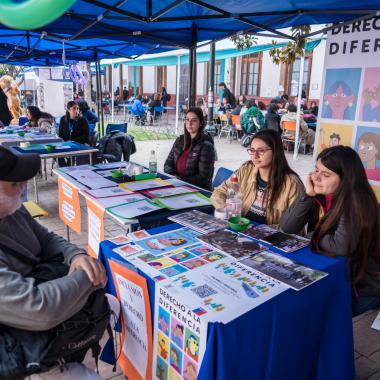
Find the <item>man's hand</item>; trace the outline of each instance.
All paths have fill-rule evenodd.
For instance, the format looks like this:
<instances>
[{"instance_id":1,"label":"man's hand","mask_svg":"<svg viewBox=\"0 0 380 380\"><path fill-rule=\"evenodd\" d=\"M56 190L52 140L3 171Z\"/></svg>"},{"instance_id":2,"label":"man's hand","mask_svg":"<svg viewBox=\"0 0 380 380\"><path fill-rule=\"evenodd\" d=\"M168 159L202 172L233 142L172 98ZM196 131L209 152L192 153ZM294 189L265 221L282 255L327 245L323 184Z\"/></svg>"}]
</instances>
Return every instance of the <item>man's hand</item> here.
<instances>
[{"instance_id":1,"label":"man's hand","mask_svg":"<svg viewBox=\"0 0 380 380\"><path fill-rule=\"evenodd\" d=\"M70 266L69 274L73 272L78 269L83 269L94 286L102 285L100 286L104 287L107 283L107 279L106 272L104 266L100 262L100 261L92 257L83 254L79 254L72 259Z\"/></svg>"}]
</instances>

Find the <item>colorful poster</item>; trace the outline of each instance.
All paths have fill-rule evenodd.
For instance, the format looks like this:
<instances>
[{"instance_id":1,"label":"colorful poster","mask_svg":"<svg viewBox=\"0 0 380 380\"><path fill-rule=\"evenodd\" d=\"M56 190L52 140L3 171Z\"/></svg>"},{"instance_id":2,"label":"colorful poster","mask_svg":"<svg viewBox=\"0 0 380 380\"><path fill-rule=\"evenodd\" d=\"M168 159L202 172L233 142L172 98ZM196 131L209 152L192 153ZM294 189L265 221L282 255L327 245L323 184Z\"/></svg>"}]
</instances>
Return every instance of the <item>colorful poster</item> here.
<instances>
[{"instance_id":1,"label":"colorful poster","mask_svg":"<svg viewBox=\"0 0 380 380\"><path fill-rule=\"evenodd\" d=\"M153 371L154 379L161 380L196 380L199 369L201 365L206 347L207 339L207 322L203 318L192 311L183 303L183 299L172 294L158 283L156 286L155 297L154 350L154 360Z\"/></svg>"},{"instance_id":2,"label":"colorful poster","mask_svg":"<svg viewBox=\"0 0 380 380\"><path fill-rule=\"evenodd\" d=\"M316 149L319 154L325 148L339 145L350 146L352 141L353 136L354 126L352 125L340 124L321 122L319 130L319 143Z\"/></svg>"},{"instance_id":3,"label":"colorful poster","mask_svg":"<svg viewBox=\"0 0 380 380\"><path fill-rule=\"evenodd\" d=\"M161 198L155 198L153 201L159 205L167 208L170 210L176 210L186 208L193 208L208 205L212 204L211 203L210 199L198 192L183 194L179 195Z\"/></svg>"},{"instance_id":4,"label":"colorful poster","mask_svg":"<svg viewBox=\"0 0 380 380\"><path fill-rule=\"evenodd\" d=\"M160 282L160 286L178 299L184 300L187 306L195 313L200 315L208 321L216 321L227 323L270 299L288 289L289 287L270 277L244 265L232 258L227 257L212 263L201 267L196 270L190 271L167 280Z\"/></svg>"},{"instance_id":5,"label":"colorful poster","mask_svg":"<svg viewBox=\"0 0 380 380\"><path fill-rule=\"evenodd\" d=\"M151 380L152 372L152 329L151 312L147 284L145 278L115 262L109 261L114 283L116 287L117 296L121 303L123 323L121 342L122 349L118 362L124 373L129 379L140 380Z\"/></svg>"},{"instance_id":6,"label":"colorful poster","mask_svg":"<svg viewBox=\"0 0 380 380\"><path fill-rule=\"evenodd\" d=\"M99 249L100 242L104 240L104 209L95 204L92 200L86 199L88 219L88 251L90 255L97 258Z\"/></svg>"},{"instance_id":7,"label":"colorful poster","mask_svg":"<svg viewBox=\"0 0 380 380\"><path fill-rule=\"evenodd\" d=\"M365 69L364 74L361 96L361 103L359 119L360 121L371 122L380 122L380 67L370 67Z\"/></svg>"},{"instance_id":8,"label":"colorful poster","mask_svg":"<svg viewBox=\"0 0 380 380\"><path fill-rule=\"evenodd\" d=\"M81 213L79 195L78 189L68 182L60 176L58 178L58 198L59 216L63 223L79 234L81 233Z\"/></svg>"}]
</instances>

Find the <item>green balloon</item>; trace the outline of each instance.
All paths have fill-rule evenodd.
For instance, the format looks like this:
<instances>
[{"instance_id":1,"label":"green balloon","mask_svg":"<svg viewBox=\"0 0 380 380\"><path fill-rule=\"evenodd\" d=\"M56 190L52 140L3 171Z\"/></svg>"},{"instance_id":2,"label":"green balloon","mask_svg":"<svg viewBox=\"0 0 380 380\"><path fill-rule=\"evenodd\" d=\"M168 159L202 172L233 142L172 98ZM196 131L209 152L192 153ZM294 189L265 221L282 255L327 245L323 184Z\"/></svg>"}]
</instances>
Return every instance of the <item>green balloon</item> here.
<instances>
[{"instance_id":1,"label":"green balloon","mask_svg":"<svg viewBox=\"0 0 380 380\"><path fill-rule=\"evenodd\" d=\"M11 28L25 30L36 29L48 24L56 19L64 13L70 6L74 4L76 0L27 0L20 3L16 3L11 0L0 0L0 23L1 23Z\"/></svg>"}]
</instances>

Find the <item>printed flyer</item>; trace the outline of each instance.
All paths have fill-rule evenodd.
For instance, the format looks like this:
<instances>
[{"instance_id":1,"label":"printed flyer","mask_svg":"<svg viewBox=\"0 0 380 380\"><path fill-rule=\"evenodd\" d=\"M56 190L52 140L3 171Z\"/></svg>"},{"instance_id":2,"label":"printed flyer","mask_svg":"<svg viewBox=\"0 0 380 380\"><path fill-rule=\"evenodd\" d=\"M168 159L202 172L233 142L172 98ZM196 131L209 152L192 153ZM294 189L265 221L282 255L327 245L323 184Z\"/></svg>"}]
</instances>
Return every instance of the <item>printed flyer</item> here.
<instances>
[{"instance_id":1,"label":"printed flyer","mask_svg":"<svg viewBox=\"0 0 380 380\"><path fill-rule=\"evenodd\" d=\"M186 305L197 314L201 315L209 321L216 321L227 323L288 289L289 287L270 277L244 265L232 258L227 257L216 262L189 272L184 273L170 279L161 282L160 286L169 291L174 296L182 300L186 300Z\"/></svg>"},{"instance_id":2,"label":"printed flyer","mask_svg":"<svg viewBox=\"0 0 380 380\"><path fill-rule=\"evenodd\" d=\"M199 369L201 365L206 347L207 337L207 322L199 315L192 311L182 302L183 298L178 297L167 290L160 283L156 283L155 295L154 347L153 362L153 375L156 380L178 380L182 379L187 380L196 380Z\"/></svg>"}]
</instances>

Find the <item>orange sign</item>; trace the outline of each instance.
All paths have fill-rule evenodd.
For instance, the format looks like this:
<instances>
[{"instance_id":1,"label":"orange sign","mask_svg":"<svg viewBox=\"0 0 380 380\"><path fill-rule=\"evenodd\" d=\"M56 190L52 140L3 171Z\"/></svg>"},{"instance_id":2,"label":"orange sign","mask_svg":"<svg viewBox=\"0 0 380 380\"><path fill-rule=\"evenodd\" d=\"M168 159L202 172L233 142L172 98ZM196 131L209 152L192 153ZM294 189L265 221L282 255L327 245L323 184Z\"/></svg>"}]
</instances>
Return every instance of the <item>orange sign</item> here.
<instances>
[{"instance_id":1,"label":"orange sign","mask_svg":"<svg viewBox=\"0 0 380 380\"><path fill-rule=\"evenodd\" d=\"M98 257L99 246L100 242L104 240L104 208L100 207L92 201L86 197L87 210L88 218L88 253L92 256L96 258Z\"/></svg>"},{"instance_id":2,"label":"orange sign","mask_svg":"<svg viewBox=\"0 0 380 380\"><path fill-rule=\"evenodd\" d=\"M110 267L112 272L113 279L117 292L117 296L121 303L122 316L123 320L121 347L121 352L118 363L127 377L132 380L150 380L152 375L152 331L151 312L147 284L146 279L135 272L114 261L109 260Z\"/></svg>"},{"instance_id":3,"label":"orange sign","mask_svg":"<svg viewBox=\"0 0 380 380\"><path fill-rule=\"evenodd\" d=\"M78 189L68 182L60 176L58 178L58 182L59 198L58 202L59 208L59 215L63 223L79 234L81 233L81 213L79 196Z\"/></svg>"}]
</instances>

